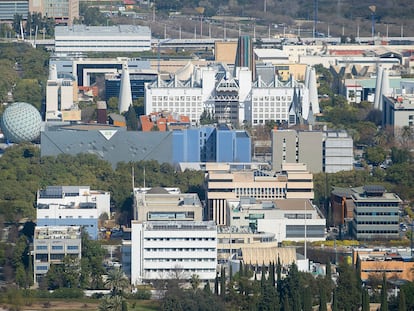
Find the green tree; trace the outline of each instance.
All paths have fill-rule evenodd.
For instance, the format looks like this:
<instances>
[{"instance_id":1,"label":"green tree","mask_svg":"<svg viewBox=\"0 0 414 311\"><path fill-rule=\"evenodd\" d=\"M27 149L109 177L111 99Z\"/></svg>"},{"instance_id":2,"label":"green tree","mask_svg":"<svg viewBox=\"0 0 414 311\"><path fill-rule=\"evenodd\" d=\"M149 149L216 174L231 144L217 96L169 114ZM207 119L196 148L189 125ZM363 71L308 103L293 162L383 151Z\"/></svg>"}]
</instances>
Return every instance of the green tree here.
<instances>
[{"instance_id":1,"label":"green tree","mask_svg":"<svg viewBox=\"0 0 414 311\"><path fill-rule=\"evenodd\" d=\"M40 111L43 96L42 91L41 85L38 80L34 79L20 79L17 83L15 88L13 92L13 96L15 101L31 103Z\"/></svg>"},{"instance_id":2,"label":"green tree","mask_svg":"<svg viewBox=\"0 0 414 311\"><path fill-rule=\"evenodd\" d=\"M310 286L308 286L304 288L303 293L303 303L302 310L305 311L312 311L312 300L311 291L309 287Z\"/></svg>"},{"instance_id":3,"label":"green tree","mask_svg":"<svg viewBox=\"0 0 414 311\"><path fill-rule=\"evenodd\" d=\"M387 154L387 153L383 148L374 146L376 147L370 147L366 148L365 153L365 159L369 162L367 163L371 163L376 166L385 161Z\"/></svg>"},{"instance_id":4,"label":"green tree","mask_svg":"<svg viewBox=\"0 0 414 311\"><path fill-rule=\"evenodd\" d=\"M399 294L398 311L404 311L408 310L407 307L406 301L405 294L403 290L400 290Z\"/></svg>"},{"instance_id":5,"label":"green tree","mask_svg":"<svg viewBox=\"0 0 414 311\"><path fill-rule=\"evenodd\" d=\"M112 268L108 273L106 284L110 289L111 291L112 296L120 295L122 296L123 291L127 288L129 284L128 280L123 272L120 268Z\"/></svg>"},{"instance_id":6,"label":"green tree","mask_svg":"<svg viewBox=\"0 0 414 311\"><path fill-rule=\"evenodd\" d=\"M361 296L357 285L356 275L351 266L349 266L345 261L338 266L339 271L339 275L337 285L335 299L337 299L337 304L340 310L349 311L353 311L358 310Z\"/></svg>"},{"instance_id":7,"label":"green tree","mask_svg":"<svg viewBox=\"0 0 414 311\"><path fill-rule=\"evenodd\" d=\"M104 296L98 308L99 311L123 311L123 304L124 300L122 296Z\"/></svg>"},{"instance_id":8,"label":"green tree","mask_svg":"<svg viewBox=\"0 0 414 311\"><path fill-rule=\"evenodd\" d=\"M364 288L362 292L362 311L370 311L370 300L368 290Z\"/></svg>"},{"instance_id":9,"label":"green tree","mask_svg":"<svg viewBox=\"0 0 414 311\"><path fill-rule=\"evenodd\" d=\"M137 131L138 129L138 120L134 107L131 105L128 110L125 116L126 117L127 129L131 131Z\"/></svg>"},{"instance_id":10,"label":"green tree","mask_svg":"<svg viewBox=\"0 0 414 311\"><path fill-rule=\"evenodd\" d=\"M388 311L388 297L387 284L387 280L384 272L382 280L381 295L381 304L380 311Z\"/></svg>"},{"instance_id":11,"label":"green tree","mask_svg":"<svg viewBox=\"0 0 414 311\"><path fill-rule=\"evenodd\" d=\"M321 287L319 293L319 311L327 311L327 298L326 300L327 295L326 291Z\"/></svg>"}]
</instances>

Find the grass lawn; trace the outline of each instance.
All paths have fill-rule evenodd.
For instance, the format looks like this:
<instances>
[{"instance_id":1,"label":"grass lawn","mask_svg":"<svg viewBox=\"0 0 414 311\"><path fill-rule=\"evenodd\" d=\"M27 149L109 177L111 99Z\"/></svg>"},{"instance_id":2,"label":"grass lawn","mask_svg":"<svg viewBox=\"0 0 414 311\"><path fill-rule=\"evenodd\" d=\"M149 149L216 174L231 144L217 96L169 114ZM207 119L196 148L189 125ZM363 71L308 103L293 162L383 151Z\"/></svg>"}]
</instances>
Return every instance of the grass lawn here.
<instances>
[{"instance_id":1,"label":"grass lawn","mask_svg":"<svg viewBox=\"0 0 414 311\"><path fill-rule=\"evenodd\" d=\"M99 299L33 299L30 301L26 301L19 303L20 310L25 311L42 311L46 310L67 311L87 311L98 310L99 304L100 303ZM127 300L128 304L128 310L133 311L152 311L159 310L159 304L157 301L147 300ZM7 310L7 307L18 307L17 303L13 305L4 304L0 304L0 311L2 307Z\"/></svg>"}]
</instances>

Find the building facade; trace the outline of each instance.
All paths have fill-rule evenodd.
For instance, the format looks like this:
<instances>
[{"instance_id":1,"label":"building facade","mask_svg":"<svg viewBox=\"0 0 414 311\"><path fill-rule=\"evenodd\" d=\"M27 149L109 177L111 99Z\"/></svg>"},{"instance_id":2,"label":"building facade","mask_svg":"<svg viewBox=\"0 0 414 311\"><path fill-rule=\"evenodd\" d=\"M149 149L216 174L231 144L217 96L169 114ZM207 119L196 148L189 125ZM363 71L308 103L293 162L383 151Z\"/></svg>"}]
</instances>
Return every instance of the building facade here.
<instances>
[{"instance_id":1,"label":"building facade","mask_svg":"<svg viewBox=\"0 0 414 311\"><path fill-rule=\"evenodd\" d=\"M134 131L128 131L124 128L106 125L88 124L62 124L58 126L48 126L41 134L41 156L56 156L63 153L74 155L81 153L95 154L100 158L109 162L114 168L120 162L133 162L143 160L155 160L161 163L167 163L174 165L183 162L219 161L236 162L251 162L251 141L246 131L210 128L188 129L165 132L153 131L148 132ZM209 139L206 138L209 133Z\"/></svg>"},{"instance_id":2,"label":"building facade","mask_svg":"<svg viewBox=\"0 0 414 311\"><path fill-rule=\"evenodd\" d=\"M111 218L110 209L110 193L102 191L92 190L87 186L49 186L44 189L38 191L37 196L36 210L37 214L37 226L79 226L85 229L92 239L97 239L98 235L98 220L101 215L106 214Z\"/></svg>"},{"instance_id":3,"label":"building facade","mask_svg":"<svg viewBox=\"0 0 414 311\"><path fill-rule=\"evenodd\" d=\"M55 22L59 24L63 24L72 25L75 19L79 19L79 0L43 0L38 1L29 1L29 11L32 13L41 13L42 16L46 16L49 18L54 18Z\"/></svg>"},{"instance_id":4,"label":"building facade","mask_svg":"<svg viewBox=\"0 0 414 311\"><path fill-rule=\"evenodd\" d=\"M311 128L308 130L282 130L276 129L272 130L272 165L274 170L279 170L284 163L305 163L311 173L317 173L321 172L332 173L338 172L344 170L353 170L353 140L346 132L342 131L314 130Z\"/></svg>"},{"instance_id":5,"label":"building facade","mask_svg":"<svg viewBox=\"0 0 414 311\"><path fill-rule=\"evenodd\" d=\"M354 207L352 227L352 233L355 239L360 240L364 240L377 239L384 240L399 239L399 208L402 200L394 193L387 193L384 187L380 186L365 186L361 188L353 188L352 199L354 203Z\"/></svg>"},{"instance_id":6,"label":"building facade","mask_svg":"<svg viewBox=\"0 0 414 311\"><path fill-rule=\"evenodd\" d=\"M197 194L193 193L180 193L179 189L175 188L176 189L160 188L158 187L149 189L137 188L134 189L134 219L139 222L156 221L202 221L202 205Z\"/></svg>"},{"instance_id":7,"label":"building facade","mask_svg":"<svg viewBox=\"0 0 414 311\"><path fill-rule=\"evenodd\" d=\"M217 225L229 225L227 210L227 204L228 200L237 199L244 197L252 197L257 199L268 200L295 198L314 199L312 174L307 171L305 165L299 164L286 164L281 172L277 173L253 169L248 169L244 170L240 168L235 169L231 169L230 165L220 164L206 163L206 202L205 219L216 221Z\"/></svg>"},{"instance_id":8,"label":"building facade","mask_svg":"<svg viewBox=\"0 0 414 311\"><path fill-rule=\"evenodd\" d=\"M308 118L312 118L314 113L319 113L319 106L315 97L316 83L306 84L297 82L293 77L285 82L280 81L274 71L271 77L265 78L260 75L258 69L256 79L248 67L237 67L232 71L226 64L215 64L205 67L195 67L189 78L181 79L176 75L166 81L160 79L146 85L145 100L145 110L147 114L152 112L167 111L188 115L192 123L199 123L202 112L209 111L218 122L231 123L237 125L245 123L254 125L265 124L267 120L294 125L300 119L308 120Z\"/></svg>"},{"instance_id":9,"label":"building facade","mask_svg":"<svg viewBox=\"0 0 414 311\"><path fill-rule=\"evenodd\" d=\"M262 200L257 200L253 198L242 198L238 200L228 202L228 219L230 226L234 226L242 228L249 228L254 232L268 232L274 234L277 242L288 241L301 241L305 240L312 241L318 241L325 240L325 233L326 221L321 212L307 199L290 199Z\"/></svg>"},{"instance_id":10,"label":"building facade","mask_svg":"<svg viewBox=\"0 0 414 311\"><path fill-rule=\"evenodd\" d=\"M131 269L131 284L140 284L160 279L164 280L169 279L190 279L192 275L198 275L200 280L213 280L216 276L217 250L217 227L213 222L171 221L144 222L132 221L131 250L131 256L132 260Z\"/></svg>"},{"instance_id":11,"label":"building facade","mask_svg":"<svg viewBox=\"0 0 414 311\"><path fill-rule=\"evenodd\" d=\"M375 249L371 248L355 248L353 251L353 260L355 265L358 259L361 269L361 280L364 282L368 281L371 276L377 279L381 279L385 273L387 279L405 280L412 282L414 279L413 269L414 267L414 263L411 249L407 248L390 248L386 249L380 248Z\"/></svg>"},{"instance_id":12,"label":"building facade","mask_svg":"<svg viewBox=\"0 0 414 311\"><path fill-rule=\"evenodd\" d=\"M402 128L406 126L412 128L414 125L414 94L407 94L399 96L393 97L389 97L383 96L382 123L384 127L391 128L395 134L399 134Z\"/></svg>"},{"instance_id":13,"label":"building facade","mask_svg":"<svg viewBox=\"0 0 414 311\"><path fill-rule=\"evenodd\" d=\"M38 285L40 283L53 264L63 264L64 257L68 256L79 264L81 259L81 228L78 226L36 226L34 234L33 247L33 256L34 282Z\"/></svg>"},{"instance_id":14,"label":"building facade","mask_svg":"<svg viewBox=\"0 0 414 311\"><path fill-rule=\"evenodd\" d=\"M55 26L55 54L76 54L92 52L139 52L151 50L151 32L149 28L144 26L129 25L107 26L95 26L75 25L71 26Z\"/></svg>"},{"instance_id":15,"label":"building facade","mask_svg":"<svg viewBox=\"0 0 414 311\"><path fill-rule=\"evenodd\" d=\"M28 18L27 17L29 10L29 1L27 0L12 0L8 1L3 0L1 1L0 2L0 21L13 21L14 17L16 14L21 15L24 20Z\"/></svg>"}]
</instances>

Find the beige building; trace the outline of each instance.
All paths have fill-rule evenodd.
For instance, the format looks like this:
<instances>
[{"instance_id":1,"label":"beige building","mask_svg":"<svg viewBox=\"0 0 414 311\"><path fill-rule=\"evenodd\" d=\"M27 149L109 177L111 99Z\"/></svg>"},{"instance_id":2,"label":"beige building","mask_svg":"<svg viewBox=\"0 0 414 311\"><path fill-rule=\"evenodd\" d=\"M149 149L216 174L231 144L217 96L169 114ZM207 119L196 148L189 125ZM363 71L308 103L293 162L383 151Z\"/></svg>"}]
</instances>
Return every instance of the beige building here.
<instances>
[{"instance_id":1,"label":"beige building","mask_svg":"<svg viewBox=\"0 0 414 311\"><path fill-rule=\"evenodd\" d=\"M166 188L156 187L154 188L138 188L134 189L134 219L139 222L156 221L202 221L202 206L197 194L193 193L180 193L179 188Z\"/></svg>"},{"instance_id":2,"label":"beige building","mask_svg":"<svg viewBox=\"0 0 414 311\"><path fill-rule=\"evenodd\" d=\"M34 0L29 2L29 12L34 13L41 13L42 16L46 16L49 18L54 18L56 23L67 24L70 26L73 24L74 19L79 19L79 0Z\"/></svg>"},{"instance_id":3,"label":"beige building","mask_svg":"<svg viewBox=\"0 0 414 311\"><path fill-rule=\"evenodd\" d=\"M353 250L353 261L355 265L359 256L361 271L361 279L366 282L370 277L381 280L384 273L387 279L404 279L412 282L414 279L414 262L410 260L412 259L410 248L402 249L364 249L358 248Z\"/></svg>"},{"instance_id":4,"label":"beige building","mask_svg":"<svg viewBox=\"0 0 414 311\"><path fill-rule=\"evenodd\" d=\"M267 266L271 263L277 263L279 258L282 265L289 265L293 262L297 262L296 249L293 247L279 247L274 234L270 233L253 233L249 228L241 228L230 226L225 226L223 227L218 227L217 240L217 260L219 264L227 262L230 260L242 260L244 264L250 265Z\"/></svg>"},{"instance_id":5,"label":"beige building","mask_svg":"<svg viewBox=\"0 0 414 311\"><path fill-rule=\"evenodd\" d=\"M238 199L242 197L250 197L263 200L286 199L291 198L314 199L313 184L313 175L307 171L306 165L300 163L284 164L280 172L276 173L272 171L264 171L252 169L240 170L232 170L228 164L216 163L206 163L206 199L207 203L205 215L207 219L216 221L217 225L225 225L228 223L227 218L227 204L228 200Z\"/></svg>"},{"instance_id":6,"label":"beige building","mask_svg":"<svg viewBox=\"0 0 414 311\"><path fill-rule=\"evenodd\" d=\"M235 64L236 55L237 49L237 41L217 41L216 40L214 49L215 61L218 62L222 62L228 64Z\"/></svg>"}]
</instances>

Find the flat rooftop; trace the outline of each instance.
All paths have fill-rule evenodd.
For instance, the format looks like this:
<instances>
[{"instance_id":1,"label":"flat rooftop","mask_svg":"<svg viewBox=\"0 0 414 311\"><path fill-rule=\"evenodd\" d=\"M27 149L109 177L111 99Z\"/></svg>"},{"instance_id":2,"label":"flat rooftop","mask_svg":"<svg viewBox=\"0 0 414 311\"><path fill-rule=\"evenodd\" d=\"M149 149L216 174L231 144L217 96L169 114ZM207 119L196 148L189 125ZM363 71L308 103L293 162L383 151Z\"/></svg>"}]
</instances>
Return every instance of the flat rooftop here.
<instances>
[{"instance_id":1,"label":"flat rooftop","mask_svg":"<svg viewBox=\"0 0 414 311\"><path fill-rule=\"evenodd\" d=\"M150 28L145 26L129 25L105 26L96 26L76 25L71 26L55 26L55 37L70 36L88 37L95 38L113 36L115 37L120 36L124 37L127 36L147 36L151 37L151 32Z\"/></svg>"}]
</instances>

